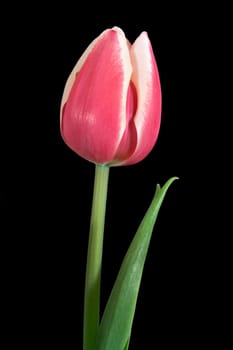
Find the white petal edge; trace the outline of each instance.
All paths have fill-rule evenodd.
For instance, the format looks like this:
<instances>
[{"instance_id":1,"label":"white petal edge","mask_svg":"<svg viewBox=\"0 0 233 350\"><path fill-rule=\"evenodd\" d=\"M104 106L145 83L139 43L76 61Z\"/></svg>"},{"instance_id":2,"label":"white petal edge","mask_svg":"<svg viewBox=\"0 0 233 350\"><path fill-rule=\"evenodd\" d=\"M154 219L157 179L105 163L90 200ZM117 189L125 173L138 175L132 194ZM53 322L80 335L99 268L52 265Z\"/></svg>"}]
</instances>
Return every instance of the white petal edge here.
<instances>
[{"instance_id":1,"label":"white petal edge","mask_svg":"<svg viewBox=\"0 0 233 350\"><path fill-rule=\"evenodd\" d=\"M61 102L60 113L60 122L61 124L62 116L62 111L63 107L67 100L71 89L75 80L75 79L77 72L79 72L83 65L86 59L92 50L98 40L101 40L102 36L108 31L111 30L111 29L107 28L109 29L104 30L99 36L92 41L83 53L77 62L70 74L67 80L64 88ZM112 30L117 31L120 36L122 36L123 42L126 41L128 46L128 42L122 29L116 26L113 26ZM128 67L127 67L132 73L132 67L131 67L129 59L127 60L126 58L126 61L128 61ZM129 56L129 52L127 50L127 56ZM122 44L122 50L124 50L125 46L124 48Z\"/></svg>"},{"instance_id":2,"label":"white petal edge","mask_svg":"<svg viewBox=\"0 0 233 350\"><path fill-rule=\"evenodd\" d=\"M146 110L147 106L146 102L150 103L150 100L155 92L152 89L152 82L154 78L154 74L159 74L155 71L154 60L153 53L150 41L147 32L143 31L138 37L133 44L130 51L131 53L131 58L133 67L133 71L132 80L135 84L138 95L138 109L135 116L135 125L138 132L137 134L138 138L137 148L140 147L142 133L139 131L143 129L145 120L147 116L147 112ZM159 76L157 76L158 82L159 80Z\"/></svg>"}]
</instances>

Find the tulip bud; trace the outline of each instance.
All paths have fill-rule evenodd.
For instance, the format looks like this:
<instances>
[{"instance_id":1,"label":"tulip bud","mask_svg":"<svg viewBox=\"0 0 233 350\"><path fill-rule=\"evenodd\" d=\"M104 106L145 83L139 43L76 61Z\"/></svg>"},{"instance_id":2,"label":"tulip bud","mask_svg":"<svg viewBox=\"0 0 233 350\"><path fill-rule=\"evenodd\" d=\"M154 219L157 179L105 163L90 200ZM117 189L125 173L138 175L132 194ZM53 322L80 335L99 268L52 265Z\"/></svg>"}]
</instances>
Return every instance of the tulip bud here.
<instances>
[{"instance_id":1,"label":"tulip bud","mask_svg":"<svg viewBox=\"0 0 233 350\"><path fill-rule=\"evenodd\" d=\"M159 131L161 118L161 89L158 69L149 38L146 32L142 32L133 44L131 45L120 28L115 27L104 31L91 43L78 61L70 75L65 86L61 104L60 121L61 134L66 144L75 152L82 157L92 162L110 166L135 164L145 158L152 149L157 139Z\"/></svg>"}]
</instances>

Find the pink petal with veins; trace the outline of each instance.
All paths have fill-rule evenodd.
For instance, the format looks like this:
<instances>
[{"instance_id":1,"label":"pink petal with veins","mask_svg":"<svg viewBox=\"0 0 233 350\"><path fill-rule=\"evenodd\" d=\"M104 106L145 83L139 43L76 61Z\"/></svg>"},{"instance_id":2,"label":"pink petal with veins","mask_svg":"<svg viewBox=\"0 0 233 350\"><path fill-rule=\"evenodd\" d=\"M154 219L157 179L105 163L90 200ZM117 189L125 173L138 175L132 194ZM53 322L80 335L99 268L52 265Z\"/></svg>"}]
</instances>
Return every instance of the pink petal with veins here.
<instances>
[{"instance_id":1,"label":"pink petal with veins","mask_svg":"<svg viewBox=\"0 0 233 350\"><path fill-rule=\"evenodd\" d=\"M116 152L125 130L126 122L126 116L127 94L132 72L128 44L123 32L118 28L114 28L105 31L94 41L94 45L90 45L88 51L78 68L77 72L73 71L71 81L65 89L61 113L61 132L64 139L68 146L81 156L93 162L104 164L112 161Z\"/></svg>"}]
</instances>

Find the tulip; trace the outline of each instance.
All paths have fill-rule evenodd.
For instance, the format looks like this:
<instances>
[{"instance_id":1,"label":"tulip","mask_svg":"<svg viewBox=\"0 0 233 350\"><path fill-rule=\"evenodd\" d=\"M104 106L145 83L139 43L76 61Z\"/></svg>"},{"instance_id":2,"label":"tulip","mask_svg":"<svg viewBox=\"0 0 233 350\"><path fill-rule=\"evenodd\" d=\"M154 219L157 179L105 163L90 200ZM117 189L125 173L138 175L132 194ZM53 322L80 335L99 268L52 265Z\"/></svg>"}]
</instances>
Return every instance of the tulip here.
<instances>
[{"instance_id":1,"label":"tulip","mask_svg":"<svg viewBox=\"0 0 233 350\"><path fill-rule=\"evenodd\" d=\"M145 158L153 148L158 136L161 119L161 89L158 69L150 41L146 32L142 32L131 46L123 31L118 26L104 31L90 44L76 64L66 83L61 104L60 121L61 135L67 145L80 156L94 163L110 166L135 164Z\"/></svg>"}]
</instances>

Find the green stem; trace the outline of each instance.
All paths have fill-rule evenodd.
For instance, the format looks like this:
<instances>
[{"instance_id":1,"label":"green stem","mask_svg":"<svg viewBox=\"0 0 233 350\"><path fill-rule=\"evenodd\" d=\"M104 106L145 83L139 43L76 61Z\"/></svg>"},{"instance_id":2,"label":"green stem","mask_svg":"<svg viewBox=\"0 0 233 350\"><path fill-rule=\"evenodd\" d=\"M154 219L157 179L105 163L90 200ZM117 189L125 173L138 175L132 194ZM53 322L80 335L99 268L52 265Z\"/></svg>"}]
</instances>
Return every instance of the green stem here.
<instances>
[{"instance_id":1,"label":"green stem","mask_svg":"<svg viewBox=\"0 0 233 350\"><path fill-rule=\"evenodd\" d=\"M96 338L99 322L100 296L100 281L101 275L102 253L104 229L106 206L109 171L109 167L106 166L96 165L93 197L90 227L88 247L86 273L84 303L84 322L83 345L83 350L93 350Z\"/></svg>"}]
</instances>

